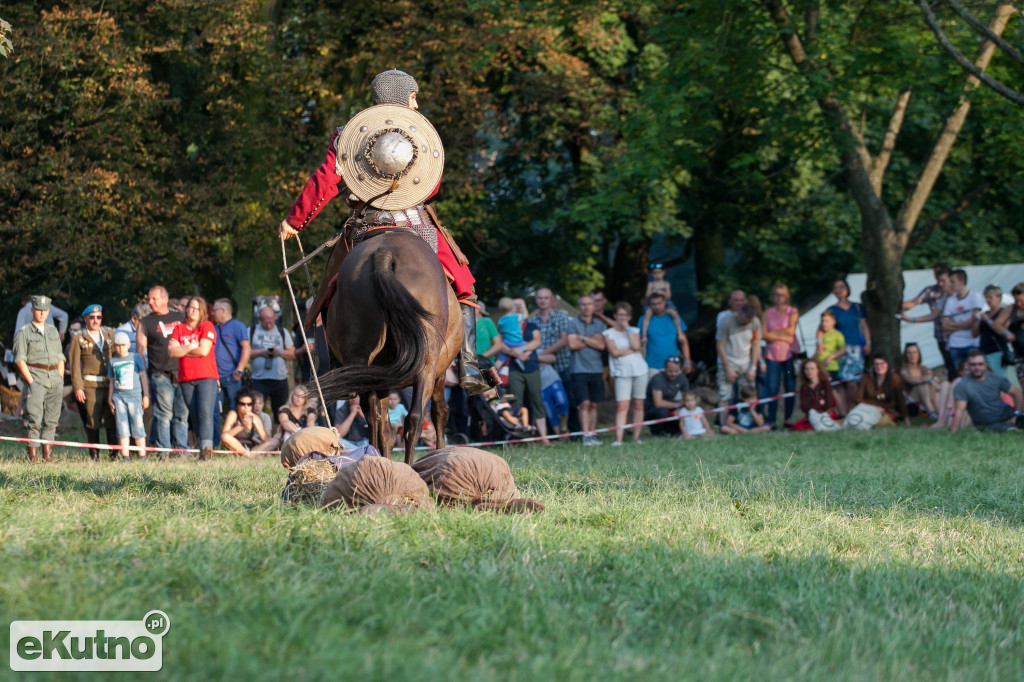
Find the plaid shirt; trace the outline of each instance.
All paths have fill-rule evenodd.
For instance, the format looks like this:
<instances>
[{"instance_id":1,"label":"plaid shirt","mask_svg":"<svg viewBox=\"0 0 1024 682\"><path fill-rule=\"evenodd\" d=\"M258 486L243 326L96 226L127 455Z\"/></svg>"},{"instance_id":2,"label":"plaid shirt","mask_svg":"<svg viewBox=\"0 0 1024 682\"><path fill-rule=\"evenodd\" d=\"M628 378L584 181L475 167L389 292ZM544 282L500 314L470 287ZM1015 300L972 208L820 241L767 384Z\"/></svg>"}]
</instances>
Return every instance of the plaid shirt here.
<instances>
[{"instance_id":1,"label":"plaid shirt","mask_svg":"<svg viewBox=\"0 0 1024 682\"><path fill-rule=\"evenodd\" d=\"M528 319L540 329L542 342L540 350L547 348L559 341L561 334L567 332L569 317L563 310L552 310L546 323L538 313ZM571 360L570 352L567 345L556 354L556 361L553 366L555 370L561 373L569 368Z\"/></svg>"},{"instance_id":2,"label":"plaid shirt","mask_svg":"<svg viewBox=\"0 0 1024 682\"><path fill-rule=\"evenodd\" d=\"M948 296L941 292L937 284L925 288L919 294L922 303L932 308L937 308L940 312L943 311ZM934 335L937 341L941 343L948 341L948 333L942 329L942 314L934 320Z\"/></svg>"}]
</instances>

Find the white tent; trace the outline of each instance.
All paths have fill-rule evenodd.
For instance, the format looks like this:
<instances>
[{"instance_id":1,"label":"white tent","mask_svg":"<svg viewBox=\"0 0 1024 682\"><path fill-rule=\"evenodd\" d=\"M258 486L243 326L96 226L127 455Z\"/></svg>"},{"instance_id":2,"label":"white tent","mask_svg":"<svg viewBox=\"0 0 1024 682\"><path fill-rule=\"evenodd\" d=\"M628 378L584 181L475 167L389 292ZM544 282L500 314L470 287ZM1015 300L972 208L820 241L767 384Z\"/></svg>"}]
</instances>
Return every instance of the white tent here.
<instances>
[{"instance_id":1,"label":"white tent","mask_svg":"<svg viewBox=\"0 0 1024 682\"><path fill-rule=\"evenodd\" d=\"M985 266L967 266L962 268L968 273L968 289L980 292L991 283L1002 287L1004 305L1013 304L1009 292L1017 283L1024 282L1024 264L1004 264ZM916 341L921 349L923 364L932 368L942 367L943 362L934 338L934 323L914 323L900 322L901 346ZM811 309L802 311L798 322L797 337L803 348L812 354L821 313L838 300L831 293ZM904 293L906 300L914 297L924 288L935 283L933 270L904 270ZM850 274L847 279L851 290L850 300L859 301L865 288L866 273ZM912 316L923 316L931 311L925 306L920 306L907 312Z\"/></svg>"}]
</instances>

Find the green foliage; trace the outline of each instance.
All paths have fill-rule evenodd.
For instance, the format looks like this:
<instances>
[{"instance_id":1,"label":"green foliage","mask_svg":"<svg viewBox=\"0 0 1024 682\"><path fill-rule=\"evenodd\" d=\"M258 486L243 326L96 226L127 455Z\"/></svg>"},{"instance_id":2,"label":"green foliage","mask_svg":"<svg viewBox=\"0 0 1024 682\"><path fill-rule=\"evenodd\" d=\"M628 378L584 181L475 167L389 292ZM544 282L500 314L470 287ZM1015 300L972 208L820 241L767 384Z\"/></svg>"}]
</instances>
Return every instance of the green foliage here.
<instances>
[{"instance_id":1,"label":"green foliage","mask_svg":"<svg viewBox=\"0 0 1024 682\"><path fill-rule=\"evenodd\" d=\"M814 96L830 92L852 112L872 151L878 148L897 92L913 84L911 106L887 174L883 200L896 211L928 152L938 126L962 94L963 75L943 54L911 4L823 1L811 52L833 71L800 75L784 57L775 28L763 11L728 3L629 2L551 0L390 2L357 16L346 3L242 0L220 3L111 1L16 4L7 13L18 29L19 49L0 63L6 105L0 125L0 230L10 250L0 265L0 315L10 313L23 292L45 291L72 310L95 300L126 309L157 279L177 293L200 292L208 297L275 291L279 258L273 230L321 158L331 131L367 104L369 79L383 68L398 67L417 75L422 110L438 128L448 152L438 211L468 254L486 300L510 287L551 286L569 298L601 284L613 298L640 299L651 243L682 247L696 261L698 295L710 309L718 306L721 294L737 284L762 294L776 279L788 282L800 300L818 293L833 275L862 267L859 221L842 176L839 153ZM909 253L906 266L926 265L938 257L976 263L1020 259L1022 133L1018 112L985 90L970 94L976 107L922 217L923 226L984 181L988 191ZM336 201L302 235L308 249L335 232L346 211ZM951 37L967 52L976 36L945 17ZM997 56L991 69L1010 83L1015 71ZM1015 17L1006 36L1019 42L1021 22ZM802 32L801 3L791 3Z\"/></svg>"}]
</instances>

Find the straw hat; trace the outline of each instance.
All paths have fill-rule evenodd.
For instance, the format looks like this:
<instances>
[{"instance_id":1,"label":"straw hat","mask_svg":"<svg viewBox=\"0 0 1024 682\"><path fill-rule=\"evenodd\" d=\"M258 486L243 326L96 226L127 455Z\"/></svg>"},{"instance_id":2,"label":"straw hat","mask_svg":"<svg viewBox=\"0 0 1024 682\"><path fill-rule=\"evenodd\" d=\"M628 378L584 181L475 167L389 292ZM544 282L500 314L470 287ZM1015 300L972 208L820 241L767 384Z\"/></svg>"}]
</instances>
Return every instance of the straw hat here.
<instances>
[{"instance_id":1,"label":"straw hat","mask_svg":"<svg viewBox=\"0 0 1024 682\"><path fill-rule=\"evenodd\" d=\"M352 194L379 210L402 210L417 206L433 193L441 178L444 164L444 150L439 136L426 117L409 107L385 104L367 108L353 116L343 128L337 139L337 170Z\"/></svg>"}]
</instances>

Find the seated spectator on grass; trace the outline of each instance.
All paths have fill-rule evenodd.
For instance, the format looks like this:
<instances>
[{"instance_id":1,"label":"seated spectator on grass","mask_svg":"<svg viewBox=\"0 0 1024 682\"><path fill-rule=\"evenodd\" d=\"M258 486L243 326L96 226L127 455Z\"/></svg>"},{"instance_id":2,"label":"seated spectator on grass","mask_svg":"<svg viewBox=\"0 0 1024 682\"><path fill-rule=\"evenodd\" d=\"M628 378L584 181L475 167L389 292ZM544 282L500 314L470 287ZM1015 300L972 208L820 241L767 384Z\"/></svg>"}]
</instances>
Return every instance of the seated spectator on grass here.
<instances>
[{"instance_id":1,"label":"seated spectator on grass","mask_svg":"<svg viewBox=\"0 0 1024 682\"><path fill-rule=\"evenodd\" d=\"M221 434L223 448L241 456L253 458L253 452L259 451L262 444L266 450L265 444L269 442L268 434L264 427L264 423L254 412L255 401L251 393L243 389L236 393L235 409L229 411L224 423Z\"/></svg>"},{"instance_id":2,"label":"seated spectator on grass","mask_svg":"<svg viewBox=\"0 0 1024 682\"><path fill-rule=\"evenodd\" d=\"M288 440L294 433L303 428L315 425L318 409L318 400L309 396L305 387L299 384L289 394L287 404L277 411L278 422L283 433L282 444Z\"/></svg>"},{"instance_id":3,"label":"seated spectator on grass","mask_svg":"<svg viewBox=\"0 0 1024 682\"><path fill-rule=\"evenodd\" d=\"M969 414L977 427L998 432L1008 431L1014 424L1015 412L1021 409L1022 397L1021 390L1010 383L1005 377L996 375L989 371L984 355L979 349L970 353L967 358L968 373L958 384L954 390L955 412L950 433L956 433L960 428L965 411ZM1012 399L1012 406L1002 398L1004 394Z\"/></svg>"},{"instance_id":4,"label":"seated spectator on grass","mask_svg":"<svg viewBox=\"0 0 1024 682\"><path fill-rule=\"evenodd\" d=\"M955 412L955 400L954 395L956 387L968 373L966 358L959 365L957 374L953 377L953 381L942 382L939 391L937 404L938 410L938 420L930 427L935 428L950 428ZM961 423L961 427L966 429L974 425L969 413L964 413Z\"/></svg>"},{"instance_id":5,"label":"seated spectator on grass","mask_svg":"<svg viewBox=\"0 0 1024 682\"><path fill-rule=\"evenodd\" d=\"M802 363L800 369L800 387L799 391L800 409L806 416L794 424L793 431L808 431L813 429L809 416L812 410L819 413L828 414L834 419L838 418L835 408L836 404L836 395L831 385L829 373L825 370L821 361L816 358L809 358Z\"/></svg>"},{"instance_id":6,"label":"seated spectator on grass","mask_svg":"<svg viewBox=\"0 0 1024 682\"><path fill-rule=\"evenodd\" d=\"M884 354L878 353L873 357L871 370L865 373L857 388L857 404L846 417L841 425L827 414L811 413L809 418L815 430L869 430L874 427L893 426L900 420L909 425L909 418L903 393L903 385L897 373L891 370L888 360Z\"/></svg>"},{"instance_id":7,"label":"seated spectator on grass","mask_svg":"<svg viewBox=\"0 0 1024 682\"><path fill-rule=\"evenodd\" d=\"M334 420L334 425L340 437L345 448L352 449L368 444L369 429L367 421L361 407L359 396L346 401L340 401L336 410Z\"/></svg>"},{"instance_id":8,"label":"seated spectator on grass","mask_svg":"<svg viewBox=\"0 0 1024 682\"><path fill-rule=\"evenodd\" d=\"M684 440L698 437L713 436L714 432L711 428L703 409L699 407L697 395L692 392L688 392L683 396L682 405L678 411L678 423L681 436Z\"/></svg>"},{"instance_id":9,"label":"seated spectator on grass","mask_svg":"<svg viewBox=\"0 0 1024 682\"><path fill-rule=\"evenodd\" d=\"M679 357L673 356L665 359L663 370L655 375L648 383L644 416L644 420L664 419L675 415L682 405L684 394L690 390L689 381L683 373ZM673 421L649 425L652 435L675 435L676 427Z\"/></svg>"},{"instance_id":10,"label":"seated spectator on grass","mask_svg":"<svg viewBox=\"0 0 1024 682\"><path fill-rule=\"evenodd\" d=\"M741 402L726 411L725 422L721 427L721 433L732 435L769 432L772 428L766 422L764 416L755 408L757 404L757 390L754 384L745 384L740 390Z\"/></svg>"},{"instance_id":11,"label":"seated spectator on grass","mask_svg":"<svg viewBox=\"0 0 1024 682\"><path fill-rule=\"evenodd\" d=\"M938 386L931 370L921 364L921 353L917 344L912 342L906 344L903 355L903 362L900 371L900 377L904 384L904 389L914 403L932 419L938 419Z\"/></svg>"},{"instance_id":12,"label":"seated spectator on grass","mask_svg":"<svg viewBox=\"0 0 1024 682\"><path fill-rule=\"evenodd\" d=\"M265 397L260 391L252 390L251 392L253 399L253 413L258 416L263 423L265 432L272 435L272 433L275 429L273 420L270 414L265 411Z\"/></svg>"},{"instance_id":13,"label":"seated spectator on grass","mask_svg":"<svg viewBox=\"0 0 1024 682\"><path fill-rule=\"evenodd\" d=\"M421 433L420 443L428 449L432 451L437 449L437 439L436 430L433 424L425 418Z\"/></svg>"},{"instance_id":14,"label":"seated spectator on grass","mask_svg":"<svg viewBox=\"0 0 1024 682\"><path fill-rule=\"evenodd\" d=\"M403 429L405 417L408 415L408 410L402 402L400 392L393 390L389 393L388 404L388 418L393 432L393 436L397 439Z\"/></svg>"}]
</instances>

